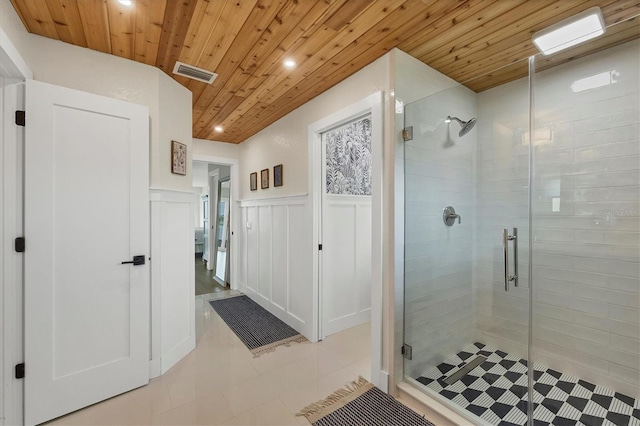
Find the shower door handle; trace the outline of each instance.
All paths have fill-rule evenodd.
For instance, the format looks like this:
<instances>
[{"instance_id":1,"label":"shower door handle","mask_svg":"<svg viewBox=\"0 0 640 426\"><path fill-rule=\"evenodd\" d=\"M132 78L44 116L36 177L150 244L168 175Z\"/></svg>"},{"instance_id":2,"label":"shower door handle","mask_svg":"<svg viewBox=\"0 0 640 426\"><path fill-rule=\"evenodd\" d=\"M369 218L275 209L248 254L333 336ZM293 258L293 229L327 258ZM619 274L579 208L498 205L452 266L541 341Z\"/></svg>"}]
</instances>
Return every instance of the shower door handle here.
<instances>
[{"instance_id":1,"label":"shower door handle","mask_svg":"<svg viewBox=\"0 0 640 426\"><path fill-rule=\"evenodd\" d=\"M514 287L518 287L519 274L518 273L518 240L517 236L518 232L518 229L514 227L513 229L512 236L513 246L514 256L513 254L514 262L514 277L513 275L514 281Z\"/></svg>"},{"instance_id":2,"label":"shower door handle","mask_svg":"<svg viewBox=\"0 0 640 426\"><path fill-rule=\"evenodd\" d=\"M509 282L514 281L514 285L517 287L518 286L517 275L517 228L513 228L513 235L509 235L507 228L503 228L503 247L504 269L504 277L505 291L509 291ZM509 241L514 241L514 258L515 262L514 275L510 275L509 268Z\"/></svg>"},{"instance_id":3,"label":"shower door handle","mask_svg":"<svg viewBox=\"0 0 640 426\"><path fill-rule=\"evenodd\" d=\"M504 279L505 291L509 291L509 283L510 279L509 268L509 255L508 236L508 232L507 228L503 228L503 251L504 273Z\"/></svg>"}]
</instances>

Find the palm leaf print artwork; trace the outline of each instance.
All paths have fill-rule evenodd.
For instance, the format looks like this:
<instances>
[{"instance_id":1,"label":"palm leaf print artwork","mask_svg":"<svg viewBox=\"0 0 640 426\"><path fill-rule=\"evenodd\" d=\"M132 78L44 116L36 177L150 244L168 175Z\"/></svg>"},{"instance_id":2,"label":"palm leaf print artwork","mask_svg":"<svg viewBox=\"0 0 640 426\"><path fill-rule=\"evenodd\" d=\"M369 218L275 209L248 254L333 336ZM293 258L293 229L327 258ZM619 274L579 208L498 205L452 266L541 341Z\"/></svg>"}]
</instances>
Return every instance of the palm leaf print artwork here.
<instances>
[{"instance_id":1,"label":"palm leaf print artwork","mask_svg":"<svg viewBox=\"0 0 640 426\"><path fill-rule=\"evenodd\" d=\"M371 196L371 120L367 117L326 133L326 190L328 194L351 195L358 195Z\"/></svg>"}]
</instances>

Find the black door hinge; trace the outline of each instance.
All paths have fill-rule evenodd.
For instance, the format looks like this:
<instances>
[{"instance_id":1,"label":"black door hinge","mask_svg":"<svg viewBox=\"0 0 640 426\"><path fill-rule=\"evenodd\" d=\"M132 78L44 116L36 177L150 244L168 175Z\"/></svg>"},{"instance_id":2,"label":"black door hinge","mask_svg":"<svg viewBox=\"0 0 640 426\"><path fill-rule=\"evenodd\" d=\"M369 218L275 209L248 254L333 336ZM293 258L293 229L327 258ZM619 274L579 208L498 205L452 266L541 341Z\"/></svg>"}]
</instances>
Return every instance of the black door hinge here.
<instances>
[{"instance_id":1,"label":"black door hinge","mask_svg":"<svg viewBox=\"0 0 640 426\"><path fill-rule=\"evenodd\" d=\"M322 244L319 244L318 246L318 250L322 250Z\"/></svg>"},{"instance_id":2,"label":"black door hinge","mask_svg":"<svg viewBox=\"0 0 640 426\"><path fill-rule=\"evenodd\" d=\"M15 239L15 251L19 253L25 252L25 238L23 237L19 237Z\"/></svg>"},{"instance_id":3,"label":"black door hinge","mask_svg":"<svg viewBox=\"0 0 640 426\"><path fill-rule=\"evenodd\" d=\"M24 363L20 363L15 366L15 378L18 379L23 379L25 376L25 365Z\"/></svg>"},{"instance_id":4,"label":"black door hinge","mask_svg":"<svg viewBox=\"0 0 640 426\"><path fill-rule=\"evenodd\" d=\"M25 126L26 120L26 115L25 111L21 110L17 110L15 113L15 124L21 126Z\"/></svg>"}]
</instances>

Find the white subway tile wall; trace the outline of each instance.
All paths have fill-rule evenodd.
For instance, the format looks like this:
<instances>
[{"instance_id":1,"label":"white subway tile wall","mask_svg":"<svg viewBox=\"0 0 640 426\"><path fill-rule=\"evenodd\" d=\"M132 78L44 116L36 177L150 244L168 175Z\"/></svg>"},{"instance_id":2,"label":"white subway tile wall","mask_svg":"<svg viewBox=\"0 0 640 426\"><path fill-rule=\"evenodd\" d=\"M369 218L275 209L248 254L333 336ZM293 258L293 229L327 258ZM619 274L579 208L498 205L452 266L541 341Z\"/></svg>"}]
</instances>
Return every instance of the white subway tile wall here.
<instances>
[{"instance_id":1,"label":"white subway tile wall","mask_svg":"<svg viewBox=\"0 0 640 426\"><path fill-rule=\"evenodd\" d=\"M415 377L475 340L526 359L529 312L529 233L528 210L529 139L534 144L533 229L533 361L636 398L640 398L640 62L640 43L635 41L536 74L534 83L536 130L531 138L529 134L529 91L527 78L477 94L458 86L406 106L405 123L413 126L414 139L405 144L405 342L413 346L413 360L405 363L405 375ZM504 290L502 230L518 227L519 286ZM603 72L615 71L615 83L575 94L570 88L574 81ZM443 123L447 115L458 115L463 121L477 115L477 127L462 139L457 137L458 125ZM462 224L446 228L442 222L442 208L451 204L462 217Z\"/></svg>"}]
</instances>

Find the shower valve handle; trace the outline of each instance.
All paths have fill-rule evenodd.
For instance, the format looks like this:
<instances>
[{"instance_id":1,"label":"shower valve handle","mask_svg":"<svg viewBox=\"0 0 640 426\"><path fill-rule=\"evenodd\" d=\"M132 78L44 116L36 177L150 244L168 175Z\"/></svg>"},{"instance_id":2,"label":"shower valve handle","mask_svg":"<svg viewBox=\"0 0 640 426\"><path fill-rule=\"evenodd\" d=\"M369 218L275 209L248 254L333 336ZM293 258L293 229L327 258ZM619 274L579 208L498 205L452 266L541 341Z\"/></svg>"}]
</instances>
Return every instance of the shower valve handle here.
<instances>
[{"instance_id":1,"label":"shower valve handle","mask_svg":"<svg viewBox=\"0 0 640 426\"><path fill-rule=\"evenodd\" d=\"M453 219L454 223L456 218L458 219L458 223L460 224L461 222L461 216L457 214L449 214L448 216L447 214L447 219Z\"/></svg>"},{"instance_id":2,"label":"shower valve handle","mask_svg":"<svg viewBox=\"0 0 640 426\"><path fill-rule=\"evenodd\" d=\"M452 206L448 206L444 208L443 213L443 221L446 226L451 226L455 223L455 219L459 219L458 220L459 225L461 222L461 216L458 214L456 214L455 210Z\"/></svg>"}]
</instances>

